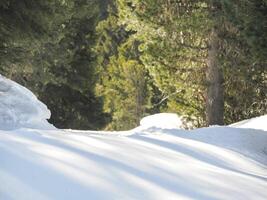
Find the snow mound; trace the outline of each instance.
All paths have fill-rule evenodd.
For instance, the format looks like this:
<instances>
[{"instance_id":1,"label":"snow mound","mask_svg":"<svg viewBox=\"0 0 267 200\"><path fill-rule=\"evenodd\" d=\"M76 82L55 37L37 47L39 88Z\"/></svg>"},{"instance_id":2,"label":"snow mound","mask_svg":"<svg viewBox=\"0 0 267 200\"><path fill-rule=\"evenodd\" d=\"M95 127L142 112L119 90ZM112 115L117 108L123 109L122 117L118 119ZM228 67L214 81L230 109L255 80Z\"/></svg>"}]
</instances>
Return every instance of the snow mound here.
<instances>
[{"instance_id":1,"label":"snow mound","mask_svg":"<svg viewBox=\"0 0 267 200\"><path fill-rule=\"evenodd\" d=\"M240 122L235 123L229 126L239 128L244 128L257 129L267 131L267 115L263 115L265 116L262 116L246 120L244 120Z\"/></svg>"},{"instance_id":2,"label":"snow mound","mask_svg":"<svg viewBox=\"0 0 267 200\"><path fill-rule=\"evenodd\" d=\"M34 94L24 87L11 80L8 79L0 75L0 130L9 130L24 127L30 128L49 129L54 127L46 121L49 119L51 114L47 107L43 103L38 100Z\"/></svg>"},{"instance_id":3,"label":"snow mound","mask_svg":"<svg viewBox=\"0 0 267 200\"><path fill-rule=\"evenodd\" d=\"M171 129L182 129L183 127L183 125L182 118L177 115L178 114L172 113L159 113L157 114L151 115L143 118L140 122L140 126L143 128L154 128Z\"/></svg>"}]
</instances>

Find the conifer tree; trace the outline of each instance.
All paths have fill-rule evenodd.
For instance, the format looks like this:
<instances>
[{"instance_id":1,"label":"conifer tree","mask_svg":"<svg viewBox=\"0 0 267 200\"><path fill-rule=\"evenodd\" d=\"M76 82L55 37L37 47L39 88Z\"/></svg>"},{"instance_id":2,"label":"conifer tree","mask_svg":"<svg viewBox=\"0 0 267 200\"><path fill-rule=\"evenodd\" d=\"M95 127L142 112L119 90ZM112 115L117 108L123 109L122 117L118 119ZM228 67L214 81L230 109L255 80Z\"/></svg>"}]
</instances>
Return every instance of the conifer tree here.
<instances>
[{"instance_id":1,"label":"conifer tree","mask_svg":"<svg viewBox=\"0 0 267 200\"><path fill-rule=\"evenodd\" d=\"M158 104L167 103L167 106L164 111L176 112L195 121L197 125L203 124L205 95L204 85L205 69L205 57L207 53L206 35L207 27L201 24L209 24L206 11L207 7L206 4L200 4L188 1L184 2L174 1L130 1L132 2L120 0L120 9L121 23L126 25L127 29L136 31L134 37L139 39L141 43L140 49L142 53L141 59L145 65L146 68L163 95Z\"/></svg>"},{"instance_id":2,"label":"conifer tree","mask_svg":"<svg viewBox=\"0 0 267 200\"><path fill-rule=\"evenodd\" d=\"M95 96L94 89L96 80L95 75L95 57L92 50L95 43L95 29L101 15L100 6L100 2L93 0L74 0L66 20L60 25L60 31L56 35L55 39L48 43L44 44L44 51L36 55L36 65L40 63L44 64L47 71L44 73L46 82L42 81L41 86L43 93L39 96L50 108L52 112L51 122L61 128L98 129L105 125L106 119L106 115L103 113L101 100ZM44 57L45 63L41 63Z\"/></svg>"},{"instance_id":3,"label":"conifer tree","mask_svg":"<svg viewBox=\"0 0 267 200\"><path fill-rule=\"evenodd\" d=\"M51 1L44 1L36 0L38 1L28 0L8 0L4 1L1 1L0 6L0 72L8 76L17 72L22 73L23 63L30 64L29 60L32 55L34 50L38 48L40 43L48 38L49 32L51 26L51 22L50 22L54 15L54 11L55 7L61 6L63 3L57 0ZM20 64L19 68L16 64Z\"/></svg>"},{"instance_id":4,"label":"conifer tree","mask_svg":"<svg viewBox=\"0 0 267 200\"><path fill-rule=\"evenodd\" d=\"M17 1L16 0L0 4L1 11L1 23L3 22L2 30L0 34L1 45L4 49L0 53L3 58L0 60L2 73L32 90L40 99L46 103L52 112L51 122L56 126L62 128L97 129L105 124L106 116L103 114L101 100L95 97L93 90L94 90L95 80L94 76L95 70L94 66L95 58L91 49L94 45L95 39L95 27L102 14L99 8L105 7L105 0L100 1L88 0L63 1L59 0L49 1L33 1L29 0Z\"/></svg>"},{"instance_id":5,"label":"conifer tree","mask_svg":"<svg viewBox=\"0 0 267 200\"><path fill-rule=\"evenodd\" d=\"M109 5L108 14L108 18L98 24L98 42L95 50L98 55L98 74L99 80L96 89L97 94L103 98L104 104L104 110L111 115L111 121L107 128L108 129L123 130L132 128L138 126L140 119L146 114L149 99L147 78L147 73L139 58L140 57L138 47L139 47L139 43L133 39L129 39L129 36L133 33L125 31L125 27L118 24L116 1Z\"/></svg>"},{"instance_id":6,"label":"conifer tree","mask_svg":"<svg viewBox=\"0 0 267 200\"><path fill-rule=\"evenodd\" d=\"M142 46L143 53L141 59L152 76L155 82L162 92L166 94L162 101L167 101L169 110L174 111L185 116L193 116L197 117L198 125L211 124L223 124L225 119L227 123L235 121L228 114L224 115L224 109L230 110L238 108L238 115L241 116L240 110L247 110L243 112L248 113L248 109L246 105L250 104L257 105L258 109L264 112L264 90L262 86L267 82L262 79L266 79L266 59L260 56L265 49L264 45L255 45L258 37L262 44L266 44L266 31L264 31L266 15L262 14L266 12L266 5L265 1L259 1L255 2L247 1L240 1L236 2L211 0L209 1L150 1L146 0L142 1L135 0L129 1L120 0L119 7L120 23L125 25L128 30L136 31L133 37L138 39L142 42ZM233 96L233 91L237 95L238 88L234 83L231 73L237 75L236 80L240 77L244 81L246 86L255 84L255 81L247 79L252 76L255 78L255 69L260 69L256 84L259 90L253 94L253 98L248 98L245 105L236 106L231 105L230 96ZM249 58L245 59L245 53L249 53ZM237 60L242 60L242 63L236 63ZM230 56L230 52L234 53L235 56ZM245 67L240 71L241 65ZM251 63L254 59L254 65Z\"/></svg>"}]
</instances>

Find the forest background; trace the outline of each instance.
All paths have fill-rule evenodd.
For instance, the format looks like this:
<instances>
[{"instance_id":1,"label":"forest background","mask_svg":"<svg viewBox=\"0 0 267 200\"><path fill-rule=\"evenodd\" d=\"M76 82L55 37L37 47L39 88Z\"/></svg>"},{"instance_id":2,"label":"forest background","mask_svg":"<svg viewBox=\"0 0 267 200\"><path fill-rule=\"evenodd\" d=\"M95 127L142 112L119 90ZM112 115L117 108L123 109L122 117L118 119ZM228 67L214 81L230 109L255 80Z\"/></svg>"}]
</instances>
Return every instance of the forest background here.
<instances>
[{"instance_id":1,"label":"forest background","mask_svg":"<svg viewBox=\"0 0 267 200\"><path fill-rule=\"evenodd\" d=\"M136 127L142 117L159 112L173 112L184 118L185 122L190 122L190 128L218 124L228 124L267 113L267 0L261 0L108 0L0 0L0 74L12 79L32 90L49 108L53 114L49 121L59 128L123 130Z\"/></svg>"}]
</instances>

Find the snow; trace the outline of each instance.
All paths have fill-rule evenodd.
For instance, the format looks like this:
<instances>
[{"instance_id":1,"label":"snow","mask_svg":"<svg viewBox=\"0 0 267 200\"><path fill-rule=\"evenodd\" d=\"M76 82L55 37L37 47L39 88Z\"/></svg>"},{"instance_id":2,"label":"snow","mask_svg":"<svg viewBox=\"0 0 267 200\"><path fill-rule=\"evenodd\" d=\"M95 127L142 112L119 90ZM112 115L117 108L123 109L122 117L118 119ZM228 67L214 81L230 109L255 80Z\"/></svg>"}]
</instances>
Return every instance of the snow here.
<instances>
[{"instance_id":1,"label":"snow","mask_svg":"<svg viewBox=\"0 0 267 200\"><path fill-rule=\"evenodd\" d=\"M267 199L267 132L260 130L244 129L228 127L212 127L189 131L177 129L166 129L154 128L139 132L135 130L110 134L105 132L58 130L22 129L7 131L0 131L0 179L2 184L0 188L0 199L11 200L32 200L37 199L41 200L56 199L62 200L75 199L145 199L149 200L176 199L252 199L263 200Z\"/></svg>"},{"instance_id":2,"label":"snow","mask_svg":"<svg viewBox=\"0 0 267 200\"><path fill-rule=\"evenodd\" d=\"M267 131L267 115L265 115L263 116L257 117L252 119L246 120L244 120L240 122L230 125L231 127L246 128L256 129L263 130Z\"/></svg>"},{"instance_id":3,"label":"snow","mask_svg":"<svg viewBox=\"0 0 267 200\"><path fill-rule=\"evenodd\" d=\"M150 127L159 128L163 128L170 129L174 128L181 129L183 128L182 118L178 117L178 115L174 113L160 113L152 115L143 118L140 122L141 127L144 128L152 128Z\"/></svg>"},{"instance_id":4,"label":"snow","mask_svg":"<svg viewBox=\"0 0 267 200\"><path fill-rule=\"evenodd\" d=\"M29 127L33 128L50 129L54 127L47 122L50 117L50 112L45 105L36 98L33 93L24 87L0 75L0 129L3 130L14 129L22 127Z\"/></svg>"},{"instance_id":5,"label":"snow","mask_svg":"<svg viewBox=\"0 0 267 200\"><path fill-rule=\"evenodd\" d=\"M200 199L207 200L220 199L247 200L252 199L263 200L267 199L267 141L266 120L265 116L249 120L229 126L203 128L190 131L180 129L181 122L177 115L168 113L153 115L142 120L140 127L129 131L119 132L111 132L47 129L41 129L36 122L44 123L49 116L47 108L41 103L26 89L1 77L0 94L13 101L17 97L20 104L9 104L5 98L1 98L1 113L13 117L15 111L24 117L18 117L9 123L2 117L0 124L6 130L0 130L0 200L71 200L75 199L84 200L91 199L96 200L131 200L136 199L155 200ZM34 127L29 125L35 115L38 120L33 123ZM12 116L9 112L14 112Z\"/></svg>"}]
</instances>

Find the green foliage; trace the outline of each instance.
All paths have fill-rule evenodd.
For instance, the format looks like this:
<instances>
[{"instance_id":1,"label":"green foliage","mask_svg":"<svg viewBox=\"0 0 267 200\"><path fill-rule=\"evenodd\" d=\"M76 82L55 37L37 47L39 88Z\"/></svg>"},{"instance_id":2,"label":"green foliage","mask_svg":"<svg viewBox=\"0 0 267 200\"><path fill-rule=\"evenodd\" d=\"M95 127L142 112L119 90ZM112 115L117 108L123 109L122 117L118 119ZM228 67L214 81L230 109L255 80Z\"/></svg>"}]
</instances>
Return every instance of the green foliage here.
<instances>
[{"instance_id":1,"label":"green foliage","mask_svg":"<svg viewBox=\"0 0 267 200\"><path fill-rule=\"evenodd\" d=\"M57 127L62 128L97 129L105 125L108 116L102 112L102 100L94 96L95 78L95 70L94 66L95 60L94 54L91 50L95 43L95 29L96 25L100 19L100 13L99 8L104 1L85 0L65 1L58 0L45 2L21 0L18 4L14 1L7 5L12 14L14 12L14 17L18 16L18 20L14 21L20 23L18 27L4 18L4 22L12 27L10 34L10 41L7 45L11 52L14 49L12 44L18 46L22 53L20 58L14 54L15 61L9 57L1 60L3 68L2 73L11 78L26 86L35 92L41 100L45 102L51 110L52 114L51 122ZM13 36L12 31L18 31L18 38ZM19 21L21 17L24 21ZM40 7L40 12L37 11Z\"/></svg>"},{"instance_id":2,"label":"green foliage","mask_svg":"<svg viewBox=\"0 0 267 200\"><path fill-rule=\"evenodd\" d=\"M137 31L133 37L138 38L141 42L140 49L142 52L141 59L144 65L153 79L155 84L162 93L162 98L158 103L164 103L167 105L161 108L164 111L175 112L191 120L194 120L198 125L203 124L204 108L204 96L205 89L204 85L205 69L205 58L207 53L206 34L209 22L206 10L208 5L203 2L187 2L183 3L175 1L161 1L163 0L151 1L147 0L143 1L125 1L121 0L119 5L121 18L120 23L125 24L128 30Z\"/></svg>"},{"instance_id":3,"label":"green foliage","mask_svg":"<svg viewBox=\"0 0 267 200\"><path fill-rule=\"evenodd\" d=\"M108 66L108 73L103 78L103 85L98 87L98 89L104 97L105 102L104 107L105 111L112 114L112 121L107 128L110 129L122 130L123 129L129 129L135 127L139 124L139 120L143 117L145 112L146 98L146 82L145 77L146 73L142 65L140 65L136 60L126 59L123 55L119 55L118 58L112 57L109 65Z\"/></svg>"},{"instance_id":4,"label":"green foliage","mask_svg":"<svg viewBox=\"0 0 267 200\"><path fill-rule=\"evenodd\" d=\"M266 70L267 44L267 14L266 0L242 0L234 1L224 0L220 1L210 0L186 1L152 0L51 0L47 1L35 0L8 0L0 2L0 73L20 83L34 91L48 106L52 112L51 122L60 128L95 129L103 128L121 130L132 128L138 125L140 118L146 115L161 111L168 112L175 112L194 122L194 126L203 126L205 122L205 110L207 99L206 92L209 84L206 78L208 53L211 29L216 28L219 40L217 57L224 74L225 122L229 123L267 113L267 74Z\"/></svg>"},{"instance_id":5,"label":"green foliage","mask_svg":"<svg viewBox=\"0 0 267 200\"><path fill-rule=\"evenodd\" d=\"M4 66L15 64L13 63L24 64L28 64L34 51L39 48L41 42L48 39L50 32L53 20L55 16L55 8L58 7L64 6L62 2L57 0L50 1L32 0L8 0L4 1L1 1L0 8L0 73L8 73L12 70L7 68Z\"/></svg>"},{"instance_id":6,"label":"green foliage","mask_svg":"<svg viewBox=\"0 0 267 200\"><path fill-rule=\"evenodd\" d=\"M267 17L266 12L267 10L266 1L239 1L231 4L225 2L224 6L225 12L229 13L225 17L227 21L224 26L225 31L223 37L224 54L222 58L222 62L225 67L225 82L226 94L225 105L226 113L225 117L226 123L229 123L265 114L267 109L267 89L266 85L267 81L266 59L267 45L266 47Z\"/></svg>"},{"instance_id":7,"label":"green foliage","mask_svg":"<svg viewBox=\"0 0 267 200\"><path fill-rule=\"evenodd\" d=\"M47 79L47 75L50 75L50 80L46 81L42 81L42 88L44 92L39 97L44 100L51 109L53 117L51 118L51 122L57 125L58 127L82 129L98 129L104 126L108 116L102 112L102 101L94 95L95 80L95 57L92 49L95 43L95 28L100 14L98 1L88 0L75 0L71 11L71 15L61 24L62 30L58 33L56 39L44 45L44 51L36 55L37 60L35 65L44 64L48 72L46 73L44 78ZM42 63L44 56L47 63Z\"/></svg>"},{"instance_id":8,"label":"green foliage","mask_svg":"<svg viewBox=\"0 0 267 200\"><path fill-rule=\"evenodd\" d=\"M195 121L197 126L205 125L205 102L207 101L206 90L208 84L205 79L205 73L207 65L207 55L210 31L215 25L220 32L219 37L219 47L218 51L219 65L224 70L225 88L225 119L226 123L231 123L246 118L266 113L266 17L266 1L248 1L244 0L232 2L228 1L168 1L158 0L154 1L146 0L119 0L119 23L125 26L128 31L136 31L132 37L141 42L140 49L142 52L140 58L146 68L163 95L161 102L167 102L167 106L165 110L177 113ZM212 11L217 7L216 12Z\"/></svg>"},{"instance_id":9,"label":"green foliage","mask_svg":"<svg viewBox=\"0 0 267 200\"><path fill-rule=\"evenodd\" d=\"M147 72L139 58L139 42L128 38L132 33L125 30L124 26L119 25L118 22L117 11L115 5L117 4L111 4L108 10L109 14L108 18L98 24L98 42L95 50L98 55L98 72L99 80L96 89L96 93L103 98L104 104L104 110L111 115L112 119L111 123L105 128L107 129L124 130L136 127L139 123L140 119L144 116L149 105L148 76Z\"/></svg>"}]
</instances>

